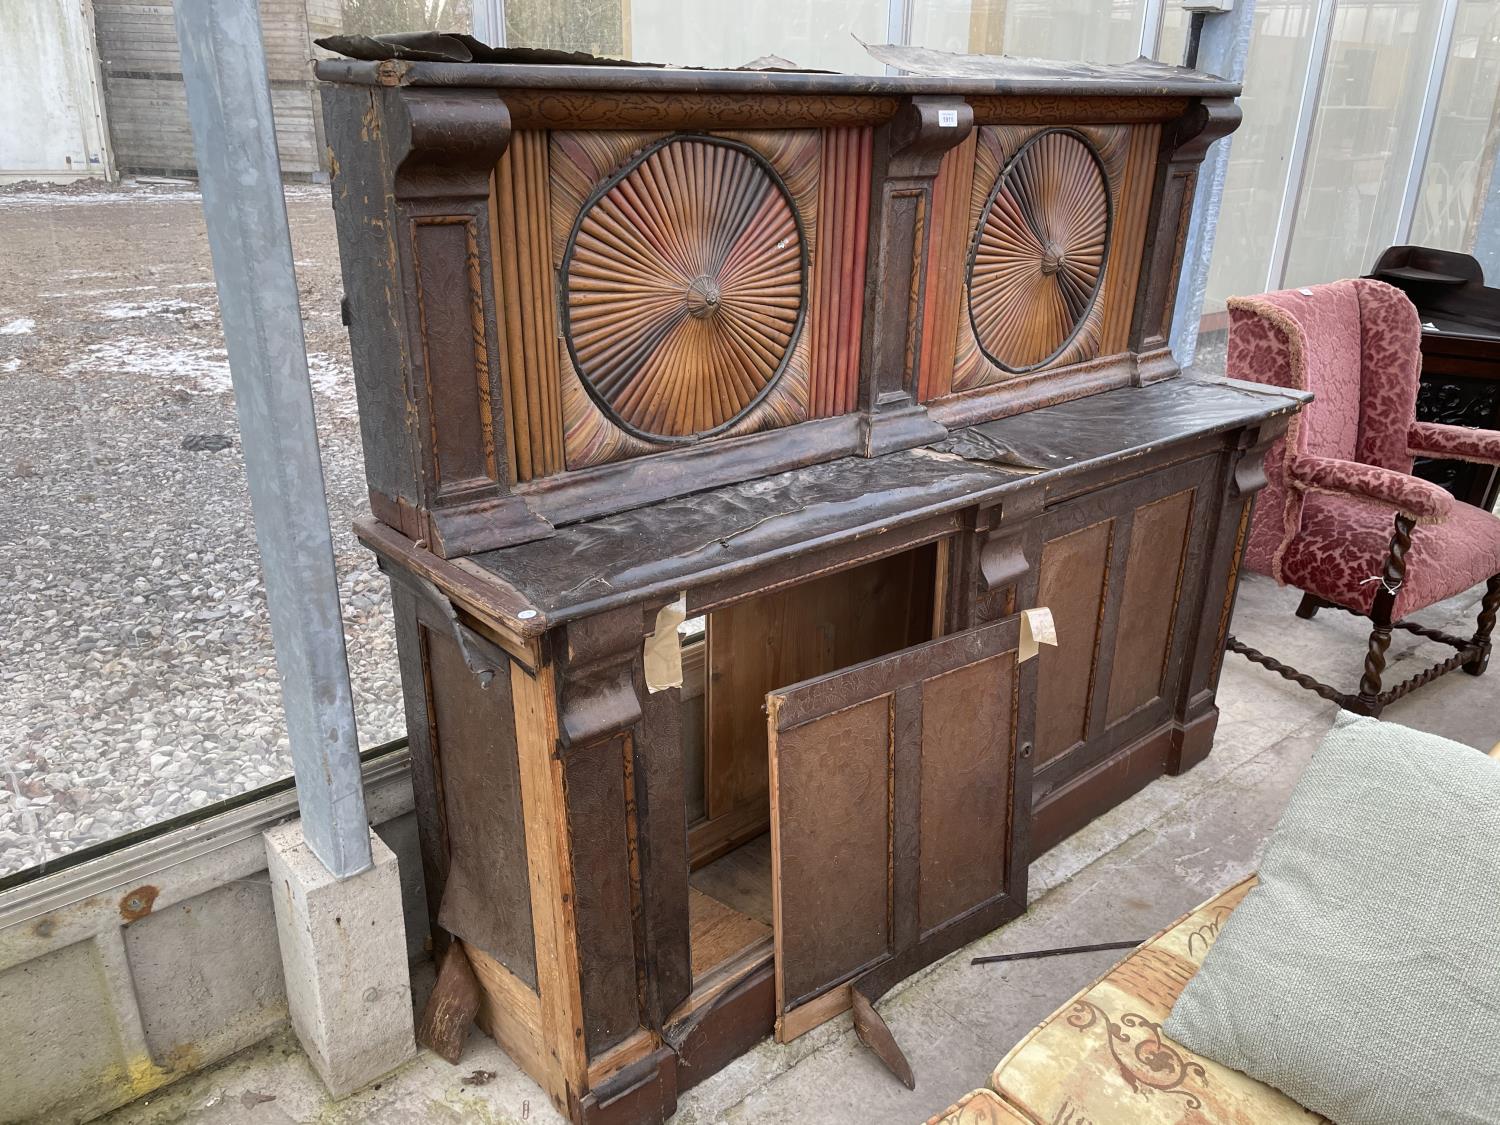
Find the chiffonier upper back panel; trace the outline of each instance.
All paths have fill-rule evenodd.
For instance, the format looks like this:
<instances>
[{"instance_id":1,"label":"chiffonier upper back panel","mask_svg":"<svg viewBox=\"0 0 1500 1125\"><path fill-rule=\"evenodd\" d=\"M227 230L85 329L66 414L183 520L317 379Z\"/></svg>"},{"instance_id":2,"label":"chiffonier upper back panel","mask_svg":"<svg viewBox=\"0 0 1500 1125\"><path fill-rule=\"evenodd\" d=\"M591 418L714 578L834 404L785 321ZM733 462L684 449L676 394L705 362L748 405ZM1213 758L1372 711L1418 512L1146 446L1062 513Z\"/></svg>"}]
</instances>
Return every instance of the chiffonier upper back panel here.
<instances>
[{"instance_id":1,"label":"chiffonier upper back panel","mask_svg":"<svg viewBox=\"0 0 1500 1125\"><path fill-rule=\"evenodd\" d=\"M686 492L852 454L872 456L941 439L948 428L1175 372L1163 338L1196 165L1208 140L1234 126L1233 86L1204 75L1143 63L1120 71L1045 63L1016 80L408 63L322 62L341 241L375 512L448 558L548 535L557 526Z\"/></svg>"}]
</instances>

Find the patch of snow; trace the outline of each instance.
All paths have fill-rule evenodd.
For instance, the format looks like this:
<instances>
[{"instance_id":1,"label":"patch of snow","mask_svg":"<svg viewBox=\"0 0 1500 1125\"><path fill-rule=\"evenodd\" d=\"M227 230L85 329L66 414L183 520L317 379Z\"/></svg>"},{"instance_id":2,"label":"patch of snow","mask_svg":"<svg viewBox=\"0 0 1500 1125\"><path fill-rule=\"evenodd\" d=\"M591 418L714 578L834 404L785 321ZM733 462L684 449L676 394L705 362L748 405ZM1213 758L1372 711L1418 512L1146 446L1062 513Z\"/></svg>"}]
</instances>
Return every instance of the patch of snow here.
<instances>
[{"instance_id":1,"label":"patch of snow","mask_svg":"<svg viewBox=\"0 0 1500 1125\"><path fill-rule=\"evenodd\" d=\"M9 373L17 371L21 365L21 360L18 358L13 358L0 365L0 370Z\"/></svg>"},{"instance_id":2,"label":"patch of snow","mask_svg":"<svg viewBox=\"0 0 1500 1125\"><path fill-rule=\"evenodd\" d=\"M59 299L104 296L121 293L151 291L213 288L215 283L211 281L201 282L176 283L168 285L136 285L80 290L43 292L38 295L45 298Z\"/></svg>"},{"instance_id":3,"label":"patch of snow","mask_svg":"<svg viewBox=\"0 0 1500 1125\"><path fill-rule=\"evenodd\" d=\"M0 327L0 335L28 335L32 333L35 327L35 320L27 317L21 317L13 320Z\"/></svg>"},{"instance_id":4,"label":"patch of snow","mask_svg":"<svg viewBox=\"0 0 1500 1125\"><path fill-rule=\"evenodd\" d=\"M310 382L315 393L331 400L334 408L340 415L353 417L357 412L352 366L348 361L319 352L310 352L307 357Z\"/></svg>"},{"instance_id":5,"label":"patch of snow","mask_svg":"<svg viewBox=\"0 0 1500 1125\"><path fill-rule=\"evenodd\" d=\"M74 360L62 369L62 374L70 376L88 375L102 369L116 373L140 375L163 380L190 392L210 394L229 392L232 386L225 349L199 346L175 346L156 340L134 336L123 336L110 341L87 346L84 356Z\"/></svg>"},{"instance_id":6,"label":"patch of snow","mask_svg":"<svg viewBox=\"0 0 1500 1125\"><path fill-rule=\"evenodd\" d=\"M198 321L212 320L212 313L202 306L176 298L159 298L140 302L129 302L101 307L97 311L100 316L110 320L123 320L157 316L173 316Z\"/></svg>"},{"instance_id":7,"label":"patch of snow","mask_svg":"<svg viewBox=\"0 0 1500 1125\"><path fill-rule=\"evenodd\" d=\"M53 208L110 204L201 203L201 193L192 187L168 188L144 184L134 185L127 184L111 190L65 192L37 190L0 191L0 210L17 209ZM283 196L290 201L327 200L330 192L329 185L309 184L284 185Z\"/></svg>"},{"instance_id":8,"label":"patch of snow","mask_svg":"<svg viewBox=\"0 0 1500 1125\"><path fill-rule=\"evenodd\" d=\"M202 196L195 190L140 190L122 189L112 191L78 192L13 191L0 193L0 210L25 208L30 209L48 207L52 208L123 203L166 203L199 202Z\"/></svg>"}]
</instances>

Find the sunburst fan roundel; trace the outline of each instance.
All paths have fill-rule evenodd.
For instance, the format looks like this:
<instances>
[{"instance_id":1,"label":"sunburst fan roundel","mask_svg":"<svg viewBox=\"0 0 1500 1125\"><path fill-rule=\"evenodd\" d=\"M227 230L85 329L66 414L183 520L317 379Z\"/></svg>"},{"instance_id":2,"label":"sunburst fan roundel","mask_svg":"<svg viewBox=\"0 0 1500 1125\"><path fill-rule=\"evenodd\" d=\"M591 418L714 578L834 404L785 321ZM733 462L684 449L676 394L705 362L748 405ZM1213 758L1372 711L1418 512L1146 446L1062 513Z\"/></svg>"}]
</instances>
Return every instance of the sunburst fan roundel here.
<instances>
[{"instance_id":1,"label":"sunburst fan roundel","mask_svg":"<svg viewBox=\"0 0 1500 1125\"><path fill-rule=\"evenodd\" d=\"M726 428L751 410L781 376L791 358L802 323L806 288L806 254L797 210L779 177L763 157L740 143L704 136L675 136L649 146L601 186L583 208L573 230L563 263L567 343L579 374L593 398L616 422L641 437L677 441Z\"/></svg>"},{"instance_id":2,"label":"sunburst fan roundel","mask_svg":"<svg viewBox=\"0 0 1500 1125\"><path fill-rule=\"evenodd\" d=\"M970 250L968 289L969 312L974 333L985 356L1006 371L1023 372L1042 367L1062 353L1087 320L1099 291L1108 252L1111 217L1109 188L1101 161L1090 144L1077 134L1066 130L1048 130L1029 139L1007 163L981 216Z\"/></svg>"}]
</instances>

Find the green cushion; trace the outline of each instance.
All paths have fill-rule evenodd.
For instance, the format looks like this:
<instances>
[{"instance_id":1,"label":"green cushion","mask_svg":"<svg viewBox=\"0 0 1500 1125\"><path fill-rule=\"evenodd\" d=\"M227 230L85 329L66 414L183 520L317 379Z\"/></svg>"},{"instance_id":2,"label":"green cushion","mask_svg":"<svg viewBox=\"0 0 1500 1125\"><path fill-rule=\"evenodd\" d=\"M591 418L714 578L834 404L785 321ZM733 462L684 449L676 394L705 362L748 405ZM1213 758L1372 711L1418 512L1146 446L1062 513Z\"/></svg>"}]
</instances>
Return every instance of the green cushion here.
<instances>
[{"instance_id":1,"label":"green cushion","mask_svg":"<svg viewBox=\"0 0 1500 1125\"><path fill-rule=\"evenodd\" d=\"M1500 764L1475 749L1396 725L1342 713L1307 767L1265 852L1258 884L1233 913L1163 1027L1168 1035L1190 1049L1275 1087L1341 1125L1500 1124Z\"/></svg>"}]
</instances>

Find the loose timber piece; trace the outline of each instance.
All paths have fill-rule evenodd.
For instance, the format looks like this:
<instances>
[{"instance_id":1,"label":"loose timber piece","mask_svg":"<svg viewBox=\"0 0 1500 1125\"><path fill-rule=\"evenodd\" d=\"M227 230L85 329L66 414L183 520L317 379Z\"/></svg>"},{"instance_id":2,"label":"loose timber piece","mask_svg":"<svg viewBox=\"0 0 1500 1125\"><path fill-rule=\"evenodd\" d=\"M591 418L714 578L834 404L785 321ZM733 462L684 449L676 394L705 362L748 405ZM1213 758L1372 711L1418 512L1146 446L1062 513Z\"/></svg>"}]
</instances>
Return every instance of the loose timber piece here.
<instances>
[{"instance_id":1,"label":"loose timber piece","mask_svg":"<svg viewBox=\"0 0 1500 1125\"><path fill-rule=\"evenodd\" d=\"M451 1064L456 1064L461 1056L469 1029L480 1009L481 999L480 987L461 942L453 939L442 957L433 989L416 1030L416 1041Z\"/></svg>"},{"instance_id":2,"label":"loose timber piece","mask_svg":"<svg viewBox=\"0 0 1500 1125\"><path fill-rule=\"evenodd\" d=\"M852 1011L854 1028L860 1041L875 1053L889 1070L910 1090L914 1090L916 1085L915 1078L910 1064L882 1016L878 1013L869 999L857 987L852 990Z\"/></svg>"}]
</instances>

